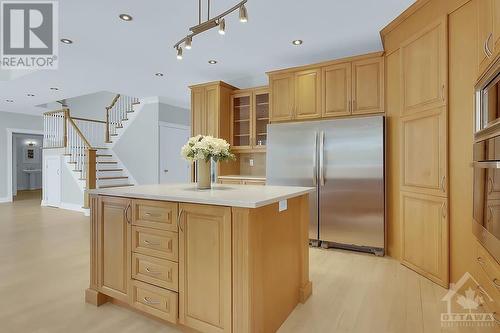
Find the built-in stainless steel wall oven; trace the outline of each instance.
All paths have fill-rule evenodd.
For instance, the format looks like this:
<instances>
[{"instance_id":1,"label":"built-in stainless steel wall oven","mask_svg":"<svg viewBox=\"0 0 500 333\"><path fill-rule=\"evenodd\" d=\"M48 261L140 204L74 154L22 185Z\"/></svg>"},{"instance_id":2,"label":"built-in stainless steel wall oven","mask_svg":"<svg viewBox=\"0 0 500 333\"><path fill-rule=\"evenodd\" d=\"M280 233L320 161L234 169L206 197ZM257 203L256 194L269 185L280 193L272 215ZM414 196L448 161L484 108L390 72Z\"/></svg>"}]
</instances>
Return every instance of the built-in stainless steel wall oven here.
<instances>
[{"instance_id":1,"label":"built-in stainless steel wall oven","mask_svg":"<svg viewBox=\"0 0 500 333\"><path fill-rule=\"evenodd\" d=\"M480 80L476 86L475 140L474 147L474 181L473 232L482 245L500 262L500 58L495 63Z\"/></svg>"}]
</instances>

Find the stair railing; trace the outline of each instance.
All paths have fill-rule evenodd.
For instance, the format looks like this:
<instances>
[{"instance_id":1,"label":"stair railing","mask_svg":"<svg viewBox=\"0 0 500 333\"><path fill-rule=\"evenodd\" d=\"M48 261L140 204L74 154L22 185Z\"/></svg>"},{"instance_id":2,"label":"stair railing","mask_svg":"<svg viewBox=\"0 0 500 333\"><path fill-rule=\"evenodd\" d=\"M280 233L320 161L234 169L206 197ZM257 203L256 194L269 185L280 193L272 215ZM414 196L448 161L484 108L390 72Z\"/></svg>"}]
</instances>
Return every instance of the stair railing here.
<instances>
[{"instance_id":1,"label":"stair railing","mask_svg":"<svg viewBox=\"0 0 500 333\"><path fill-rule=\"evenodd\" d=\"M67 122L66 120L69 114L69 110L65 108L64 109L43 113L44 135L43 148L65 148L67 140Z\"/></svg>"},{"instance_id":2,"label":"stair railing","mask_svg":"<svg viewBox=\"0 0 500 333\"><path fill-rule=\"evenodd\" d=\"M106 109L106 142L109 143L111 142L111 136L117 135L117 129L123 127L123 121L128 119L127 113L133 111L133 105L139 103L139 99L134 97L125 96L118 93L113 99L110 105Z\"/></svg>"},{"instance_id":3,"label":"stair railing","mask_svg":"<svg viewBox=\"0 0 500 333\"><path fill-rule=\"evenodd\" d=\"M71 118L84 136L92 147L105 147L106 139L106 121L96 120L84 118L75 117L71 117Z\"/></svg>"}]
</instances>

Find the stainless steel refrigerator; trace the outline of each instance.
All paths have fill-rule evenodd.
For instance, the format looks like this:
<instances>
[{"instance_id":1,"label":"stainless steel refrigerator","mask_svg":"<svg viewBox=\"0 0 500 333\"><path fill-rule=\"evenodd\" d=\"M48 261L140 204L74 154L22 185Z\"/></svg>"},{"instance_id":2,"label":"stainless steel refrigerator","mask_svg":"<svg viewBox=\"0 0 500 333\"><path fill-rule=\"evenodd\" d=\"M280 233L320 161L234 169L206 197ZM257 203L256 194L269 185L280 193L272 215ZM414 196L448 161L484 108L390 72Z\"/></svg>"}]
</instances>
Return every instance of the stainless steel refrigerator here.
<instances>
[{"instance_id":1,"label":"stainless steel refrigerator","mask_svg":"<svg viewBox=\"0 0 500 333\"><path fill-rule=\"evenodd\" d=\"M359 250L383 255L385 246L385 189L384 172L385 120L383 116L351 118L334 120L276 124L268 124L268 133L266 171L267 185L295 185L316 187L317 191L310 195L310 205L311 215L309 231L309 237L311 241L324 247L338 247Z\"/></svg>"}]
</instances>

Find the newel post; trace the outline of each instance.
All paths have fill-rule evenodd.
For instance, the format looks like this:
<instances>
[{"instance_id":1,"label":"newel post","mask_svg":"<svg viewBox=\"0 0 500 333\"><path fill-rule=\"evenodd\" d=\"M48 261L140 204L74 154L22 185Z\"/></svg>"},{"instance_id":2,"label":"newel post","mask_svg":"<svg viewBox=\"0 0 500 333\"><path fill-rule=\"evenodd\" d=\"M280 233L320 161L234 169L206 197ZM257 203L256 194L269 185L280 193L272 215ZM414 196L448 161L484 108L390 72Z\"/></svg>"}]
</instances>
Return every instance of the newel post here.
<instances>
[{"instance_id":1,"label":"newel post","mask_svg":"<svg viewBox=\"0 0 500 333\"><path fill-rule=\"evenodd\" d=\"M108 107L106 107L106 143L110 143L110 136L109 125L110 127L109 120L109 114L110 108Z\"/></svg>"},{"instance_id":2,"label":"newel post","mask_svg":"<svg viewBox=\"0 0 500 333\"><path fill-rule=\"evenodd\" d=\"M66 149L68 141L68 137L67 132L68 134L67 128L67 124L69 116L69 109L64 109L64 115L63 132L64 130L63 137L63 145Z\"/></svg>"},{"instance_id":3,"label":"newel post","mask_svg":"<svg viewBox=\"0 0 500 333\"><path fill-rule=\"evenodd\" d=\"M86 183L86 189L84 197L84 208L89 208L89 195L87 191L96 188L97 175L96 168L96 154L97 150L92 148L87 148L85 153Z\"/></svg>"}]
</instances>

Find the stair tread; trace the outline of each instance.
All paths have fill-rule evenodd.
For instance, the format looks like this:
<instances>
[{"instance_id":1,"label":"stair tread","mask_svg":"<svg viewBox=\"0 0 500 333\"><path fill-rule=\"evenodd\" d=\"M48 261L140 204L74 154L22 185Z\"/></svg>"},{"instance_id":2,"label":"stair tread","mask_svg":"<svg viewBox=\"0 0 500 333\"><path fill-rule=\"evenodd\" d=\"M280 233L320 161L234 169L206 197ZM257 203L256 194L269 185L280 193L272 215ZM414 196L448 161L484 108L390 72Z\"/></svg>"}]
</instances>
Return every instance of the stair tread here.
<instances>
[{"instance_id":1,"label":"stair tread","mask_svg":"<svg viewBox=\"0 0 500 333\"><path fill-rule=\"evenodd\" d=\"M114 172L123 171L123 169L100 169L96 171L100 172Z\"/></svg>"},{"instance_id":2,"label":"stair tread","mask_svg":"<svg viewBox=\"0 0 500 333\"><path fill-rule=\"evenodd\" d=\"M111 185L99 186L100 189L111 188L118 187L122 187L135 186L132 184L123 184L121 185Z\"/></svg>"},{"instance_id":3,"label":"stair tread","mask_svg":"<svg viewBox=\"0 0 500 333\"><path fill-rule=\"evenodd\" d=\"M100 164L116 164L119 162L113 161L98 161L95 163Z\"/></svg>"},{"instance_id":4,"label":"stair tread","mask_svg":"<svg viewBox=\"0 0 500 333\"><path fill-rule=\"evenodd\" d=\"M116 176L114 177L99 177L96 179L101 180L106 180L121 179L127 179L130 177L126 176Z\"/></svg>"}]
</instances>

